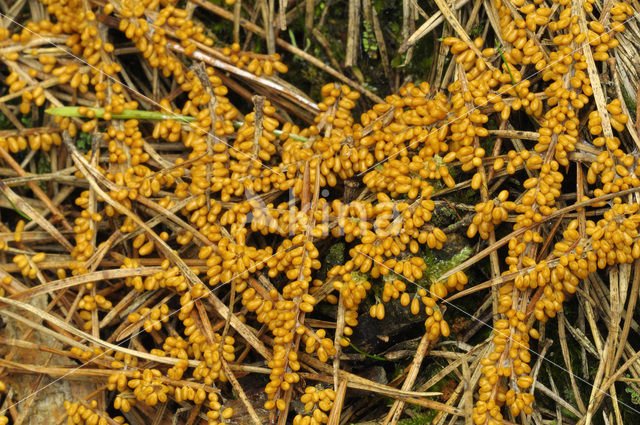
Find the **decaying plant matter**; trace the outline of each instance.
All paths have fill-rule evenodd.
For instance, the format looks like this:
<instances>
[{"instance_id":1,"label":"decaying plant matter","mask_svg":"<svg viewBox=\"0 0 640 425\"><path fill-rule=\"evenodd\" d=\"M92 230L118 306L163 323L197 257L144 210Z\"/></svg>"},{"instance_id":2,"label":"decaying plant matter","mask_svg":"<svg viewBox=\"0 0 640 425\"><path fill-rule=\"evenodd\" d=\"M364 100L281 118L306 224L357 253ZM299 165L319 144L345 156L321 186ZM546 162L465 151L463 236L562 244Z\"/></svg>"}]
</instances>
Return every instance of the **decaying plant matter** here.
<instances>
[{"instance_id":1,"label":"decaying plant matter","mask_svg":"<svg viewBox=\"0 0 640 425\"><path fill-rule=\"evenodd\" d=\"M406 84L382 101L360 85L326 83L317 105L275 76L288 72L280 55L245 52L239 43L220 48L192 15L194 2L184 9L171 0L42 0L48 18L29 22L19 31L0 30L5 90L3 112L14 117L37 117L48 107L47 126L0 135L0 152L6 164L25 178L21 158L42 151L57 161L61 151L71 160L59 183L74 181L80 188L65 209L34 181L25 180L38 203L27 202L5 183L0 188L11 206L23 216L0 246L11 261L1 265L3 315L44 328L12 311L37 313L63 345L53 353L78 360L104 384L111 404L105 407L94 400L68 400L65 407L70 424L121 424L137 417L162 417L161 406L201 406L208 423L338 424L349 387L370 387L397 400L387 421L396 421L406 402L457 415L469 414L476 425L524 421L533 411L538 328L557 315L585 280L607 268L625 273L640 256L638 197L640 166L637 135L623 101L600 77L601 69L614 67L619 35L636 12L628 2L495 0L485 4L498 44L470 38L447 5L436 2L456 34L441 39L452 55L452 77L445 90L434 90L428 82ZM416 376L408 378L402 391L349 374L341 366L341 353L349 348L368 297L369 315L384 322L389 301L396 300L413 315L424 315L424 336L414 363L418 369L428 350L451 334L447 297L457 292L469 293L490 286L494 333L476 354L479 376L467 382L476 394L455 408L410 391ZM478 191L480 197L463 224L467 236L489 246L465 263L433 276L424 254L443 249L451 231L432 223L440 196L463 187ZM588 422L619 375L629 367L618 368L624 347L607 338L602 352L617 362L597 373L590 402L579 409ZM119 59L119 47L140 58L152 88L139 91L132 85L138 71ZM268 375L259 406L247 395L239 378L249 373ZM490 283L470 288L469 267L490 255ZM277 93L273 98L249 93L229 75L251 79ZM612 287L611 321L620 320L627 290ZM346 260L326 267L328 244L347 243ZM36 249L25 227L41 226L40 237L56 244L56 249ZM58 301L44 312L28 303L29 298L46 293ZM336 326L326 326L320 304L335 312ZM249 111L231 101L230 88L246 98ZM378 102L364 109L361 93ZM326 376L334 388L312 384ZM78 148L81 139L90 140L85 153ZM292 414L294 398L305 406ZM149 336L128 345L140 332ZM519 139L535 140L528 149Z\"/></svg>"}]
</instances>

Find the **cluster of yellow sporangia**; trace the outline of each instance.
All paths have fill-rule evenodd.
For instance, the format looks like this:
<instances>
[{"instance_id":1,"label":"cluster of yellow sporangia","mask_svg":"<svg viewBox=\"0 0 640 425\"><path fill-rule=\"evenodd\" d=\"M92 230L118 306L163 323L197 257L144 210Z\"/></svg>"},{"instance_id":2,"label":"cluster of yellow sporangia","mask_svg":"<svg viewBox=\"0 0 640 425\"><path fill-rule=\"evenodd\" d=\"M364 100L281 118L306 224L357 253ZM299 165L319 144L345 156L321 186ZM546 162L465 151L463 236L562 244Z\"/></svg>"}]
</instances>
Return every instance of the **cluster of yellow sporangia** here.
<instances>
[{"instance_id":1,"label":"cluster of yellow sporangia","mask_svg":"<svg viewBox=\"0 0 640 425\"><path fill-rule=\"evenodd\" d=\"M315 425L329 422L328 421L328 413L333 406L336 395L335 391L329 388L319 389L312 386L305 388L304 393L299 400L305 405L305 412L309 412L309 414L299 414L294 417L293 422L294 425Z\"/></svg>"},{"instance_id":2,"label":"cluster of yellow sporangia","mask_svg":"<svg viewBox=\"0 0 640 425\"><path fill-rule=\"evenodd\" d=\"M474 208L476 212L471 223L467 229L467 236L471 238L477 234L483 239L488 239L491 232L494 231L495 227L507 220L509 216L509 212L516 208L515 202L507 201L509 195L509 191L503 190L498 194L497 198L476 204Z\"/></svg>"},{"instance_id":3,"label":"cluster of yellow sporangia","mask_svg":"<svg viewBox=\"0 0 640 425\"><path fill-rule=\"evenodd\" d=\"M636 242L635 208L616 198L602 221L586 221L586 234L579 233L577 220L570 222L550 258L536 260L537 247L543 242L538 224L557 209L556 202L562 192L563 175L561 169L569 164L568 154L575 150L580 133L581 110L589 103L594 91L587 70L587 54L597 62L609 58L607 50L617 47L616 33L625 29L622 22L634 11L625 3L613 3L611 21L590 21L588 35L581 30L580 18L566 1L557 2L557 11L520 0L511 2L510 6L499 0L495 4L500 16L501 36L505 43L500 72L488 70L483 58L476 55L464 41L450 39L445 41L464 65L465 76L448 87L464 111L463 99L476 105L492 104L505 121L512 111L522 109L540 123L538 143L530 150L510 151L507 156L507 173L512 174L522 165L533 173L523 184L524 193L514 202L508 201L509 193L502 191L496 200L489 199L476 206L476 213L468 230L469 237L479 233L484 239L511 213L515 214L514 230L528 229L509 241L506 272L517 276L499 286L499 310L500 316L494 324L493 352L483 360L483 376L479 382L479 399L474 410L473 420L477 425L500 423L504 417L503 404L515 418L520 412L531 413L534 396L526 392L534 380L530 376L530 338L538 335L528 319L531 313L541 322L553 316L562 308L566 293L573 293L580 280L599 268L632 261L640 255L640 248L633 249ZM623 151L619 139L611 135L612 130L623 131L628 118L622 112L619 99L606 104L607 124L603 124L602 111L592 111L588 117L588 133L598 137L588 139L601 152L589 168L586 181L593 187L594 197L638 186L636 157ZM532 92L528 81L522 81L521 65L534 64L547 84L543 89L548 98L542 101ZM536 27L547 24L552 34L553 50L546 54L538 48L532 35ZM464 143L465 147L453 149L464 166L482 156L470 154L479 150L470 142ZM529 306L534 291L541 291L541 298ZM506 162L502 159L494 161L494 170L500 170ZM480 187L481 177L472 178L472 187ZM482 119L471 122L477 128L468 135L473 138ZM617 240L602 239L605 231ZM484 50L483 57L489 57L496 52ZM585 10L592 10L591 3L584 3ZM591 45L589 53L582 50L585 45ZM522 15L517 16L511 11L515 7ZM505 95L510 96L510 105L505 102Z\"/></svg>"},{"instance_id":4,"label":"cluster of yellow sporangia","mask_svg":"<svg viewBox=\"0 0 640 425\"><path fill-rule=\"evenodd\" d=\"M123 416L117 416L112 418L105 413L97 410L97 400L93 400L89 403L84 403L65 401L64 405L68 418L68 425L106 425L111 424L128 425Z\"/></svg>"},{"instance_id":5,"label":"cluster of yellow sporangia","mask_svg":"<svg viewBox=\"0 0 640 425\"><path fill-rule=\"evenodd\" d=\"M98 309L107 310L111 309L112 305L111 301L107 300L104 296L100 295L93 296L91 295L86 295L78 302L78 313L81 319L85 320L83 327L84 330L92 330L92 314L91 312Z\"/></svg>"},{"instance_id":6,"label":"cluster of yellow sporangia","mask_svg":"<svg viewBox=\"0 0 640 425\"><path fill-rule=\"evenodd\" d=\"M15 154L28 148L32 150L37 150L41 149L46 152L51 150L51 145L59 146L61 145L62 139L58 133L31 133L31 134L24 136L17 134L13 136L0 136L0 147Z\"/></svg>"},{"instance_id":7,"label":"cluster of yellow sporangia","mask_svg":"<svg viewBox=\"0 0 640 425\"><path fill-rule=\"evenodd\" d=\"M245 68L250 72L260 77L263 73L269 76L273 75L274 72L285 73L288 71L288 67L284 63L280 62L281 56L276 53L272 55L265 55L241 51L240 43L234 43L230 46L222 47L221 52L224 56L228 57L230 62L239 68Z\"/></svg>"},{"instance_id":8,"label":"cluster of yellow sporangia","mask_svg":"<svg viewBox=\"0 0 640 425\"><path fill-rule=\"evenodd\" d=\"M542 224L554 213L563 190L564 172L579 140L600 151L585 173L589 196L596 197L639 186L639 158L624 148L620 135L628 121L619 99L609 99L596 110L586 110L597 89L587 63L607 60L633 9L625 2L613 2L601 19L588 22L565 0L550 5L522 0L494 0L503 46L486 48L482 39L445 38L457 65L455 77L444 92L436 92L426 83L409 83L355 118L359 94L346 86L332 83L322 87L319 113L307 128L279 120L278 105L256 95L251 111L242 114L229 100L227 88L211 66L186 68L184 59L201 50L264 78L287 70L278 57L242 52L239 44L217 48L198 23L172 1L144 0L110 1L100 9L80 0L43 0L51 19L29 24L19 35L0 29L0 39L25 44L40 37L65 37L69 55L25 49L39 60L22 63L23 52L6 53L2 59L10 69L5 81L23 114L47 102L47 91L37 83L55 77L58 85L90 97L104 112L83 106L78 111L82 118L56 117L56 124L73 138L80 131L100 136L108 155L95 166L109 200L84 191L75 199L73 264L57 271L58 276L86 274L104 236L105 222L123 235L111 249L126 251L121 268L139 268L145 259L159 258L160 269L155 274L126 276L121 283L139 292L162 291L176 296L180 305L164 301L140 306L126 313L130 324L151 333L158 346L147 347L151 354L178 360L170 367L138 368L138 358L126 353L71 347L68 356L89 362L106 355L98 367L111 367L107 390L116 392L113 407L126 413L140 403L152 406L172 400L208 405L209 424L223 423L234 415L212 387L228 380L224 365L248 354L234 330L205 333L197 303L212 287L236 291L241 309L235 313L241 322L264 327L271 341L266 408L280 415L288 415L288 401L300 383L301 350L327 363L337 353L332 330L312 326L305 320L321 302L344 303L345 326L340 344L346 347L357 326L362 303L377 285L381 298L368 309L371 316L384 320L386 303L396 299L413 314L426 313L425 330L432 340L451 334L441 306L442 299L468 285L467 275L461 270L444 279L435 278L418 290L412 285L429 271L422 255L426 249L442 249L448 235L431 222L438 190L464 180L483 197L476 205L466 235L488 239L511 218L519 235L509 240L503 273L512 277L498 285L498 307L489 355L483 359L473 420L478 425L501 423L506 416L532 412L530 344L539 334L532 325L554 316L587 273L640 258L637 205L617 198L592 204L609 208L600 220L564 223L561 239L547 258L539 258ZM139 108L118 78L122 68L96 16L110 15L106 21L135 45L142 60L176 83L183 96L160 99L156 109L166 115L179 114L192 118L192 122L176 117L148 126L136 119L114 119L126 110ZM490 118L502 122L524 112L538 128L539 139L531 149L505 149L505 154L488 150ZM333 390L308 386L301 398L307 411L295 417L294 424L326 423L335 397ZM95 314L119 302L119 291L81 297L77 326L89 329ZM62 141L58 132L0 138L0 145L13 153L29 148L46 150ZM113 204L146 216L150 205L174 214L148 234ZM489 165L495 173L512 174L525 167L529 174L520 187L494 193L484 168ZM321 271L326 255L318 242L328 240L349 242L346 261ZM65 404L72 423L99 423L105 417L96 405ZM26 279L37 277L37 265L46 254L18 254L13 259ZM161 245L180 251L181 257L201 262L189 270L205 284L186 278L178 264L172 264ZM150 140L182 144L184 154L170 162L149 147ZM552 37L541 42L534 34L545 25ZM367 190L348 195L344 188L354 182ZM104 281L86 283L85 289L103 289ZM11 243L21 243L22 220ZM593 0L581 5L588 14L594 13ZM534 72L541 73L536 83L524 78Z\"/></svg>"},{"instance_id":9,"label":"cluster of yellow sporangia","mask_svg":"<svg viewBox=\"0 0 640 425\"><path fill-rule=\"evenodd\" d=\"M154 308L144 307L137 311L128 315L127 318L130 322L135 323L141 321L144 317L143 327L145 331L150 332L153 330L159 331L162 327L162 323L166 323L169 318L169 306L166 304L162 304Z\"/></svg>"},{"instance_id":10,"label":"cluster of yellow sporangia","mask_svg":"<svg viewBox=\"0 0 640 425\"><path fill-rule=\"evenodd\" d=\"M45 252L41 252L29 257L27 255L21 254L17 255L13 257L13 262L20 268L22 275L31 279L35 279L36 276L39 271L37 264L45 260L46 256Z\"/></svg>"}]
</instances>

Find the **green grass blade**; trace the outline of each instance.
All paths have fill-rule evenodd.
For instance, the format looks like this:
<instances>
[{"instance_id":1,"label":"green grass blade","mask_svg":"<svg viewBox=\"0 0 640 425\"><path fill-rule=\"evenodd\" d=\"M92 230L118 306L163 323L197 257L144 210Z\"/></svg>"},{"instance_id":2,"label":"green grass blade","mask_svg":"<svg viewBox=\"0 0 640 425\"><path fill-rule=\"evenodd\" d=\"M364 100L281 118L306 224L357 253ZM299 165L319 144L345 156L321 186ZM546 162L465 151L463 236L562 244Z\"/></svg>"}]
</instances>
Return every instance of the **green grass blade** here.
<instances>
[{"instance_id":1,"label":"green grass blade","mask_svg":"<svg viewBox=\"0 0 640 425\"><path fill-rule=\"evenodd\" d=\"M151 111L124 109L122 113L110 115L112 119L127 119L150 120L168 120L170 119L185 122L192 122L196 120L195 117ZM71 106L65 106L63 107L56 107L45 110L46 113L56 116L69 117L87 118L87 117L79 113L79 107ZM101 119L105 112L104 108L90 107L85 108L95 113L95 118Z\"/></svg>"}]
</instances>

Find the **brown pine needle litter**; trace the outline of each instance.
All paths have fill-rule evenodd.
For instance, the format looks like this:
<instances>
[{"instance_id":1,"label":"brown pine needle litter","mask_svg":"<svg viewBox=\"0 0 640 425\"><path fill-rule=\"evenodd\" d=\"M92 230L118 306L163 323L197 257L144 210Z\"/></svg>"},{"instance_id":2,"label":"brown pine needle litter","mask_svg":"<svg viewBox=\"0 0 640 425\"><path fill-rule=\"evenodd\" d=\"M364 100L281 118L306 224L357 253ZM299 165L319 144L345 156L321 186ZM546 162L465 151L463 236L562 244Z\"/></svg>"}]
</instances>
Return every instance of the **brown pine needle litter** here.
<instances>
[{"instance_id":1,"label":"brown pine needle litter","mask_svg":"<svg viewBox=\"0 0 640 425\"><path fill-rule=\"evenodd\" d=\"M635 311L640 289L640 152L637 0L348 1L340 0L18 0L0 3L0 330L0 424L170 425L455 424L625 424L640 421L640 329Z\"/></svg>"}]
</instances>

